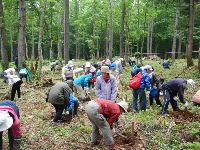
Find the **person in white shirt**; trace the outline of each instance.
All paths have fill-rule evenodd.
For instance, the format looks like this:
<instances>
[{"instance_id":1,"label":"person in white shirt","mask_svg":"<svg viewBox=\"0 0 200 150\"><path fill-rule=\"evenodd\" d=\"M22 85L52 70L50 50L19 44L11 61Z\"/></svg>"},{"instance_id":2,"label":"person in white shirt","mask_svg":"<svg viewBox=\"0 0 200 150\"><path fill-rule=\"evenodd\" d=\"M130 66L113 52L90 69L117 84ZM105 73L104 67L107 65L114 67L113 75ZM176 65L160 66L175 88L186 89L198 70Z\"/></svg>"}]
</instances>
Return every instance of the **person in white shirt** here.
<instances>
[{"instance_id":1,"label":"person in white shirt","mask_svg":"<svg viewBox=\"0 0 200 150\"><path fill-rule=\"evenodd\" d=\"M51 61L50 66L51 71L54 71L54 73L56 69L56 65L58 65L58 62L52 62Z\"/></svg>"},{"instance_id":2,"label":"person in white shirt","mask_svg":"<svg viewBox=\"0 0 200 150\"><path fill-rule=\"evenodd\" d=\"M14 101L15 95L17 90L18 95L18 98L20 98L20 89L22 82L22 80L16 75L5 75L2 77L4 77L6 82L8 83L11 88L11 101Z\"/></svg>"},{"instance_id":3,"label":"person in white shirt","mask_svg":"<svg viewBox=\"0 0 200 150\"><path fill-rule=\"evenodd\" d=\"M62 68L62 74L61 74L63 81L72 80L73 80L73 65L72 61L69 61L68 64L65 64L67 65Z\"/></svg>"},{"instance_id":4,"label":"person in white shirt","mask_svg":"<svg viewBox=\"0 0 200 150\"><path fill-rule=\"evenodd\" d=\"M110 66L111 65L111 61L105 56L103 56L102 65L103 66Z\"/></svg>"}]
</instances>

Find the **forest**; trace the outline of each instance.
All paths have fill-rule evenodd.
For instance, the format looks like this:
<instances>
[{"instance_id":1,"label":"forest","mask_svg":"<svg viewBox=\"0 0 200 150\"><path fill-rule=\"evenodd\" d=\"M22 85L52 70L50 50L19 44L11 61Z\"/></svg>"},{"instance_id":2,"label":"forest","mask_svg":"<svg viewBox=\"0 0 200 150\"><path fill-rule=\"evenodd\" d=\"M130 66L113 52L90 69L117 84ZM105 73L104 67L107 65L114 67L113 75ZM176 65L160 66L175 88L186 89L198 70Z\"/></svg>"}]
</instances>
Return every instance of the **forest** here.
<instances>
[{"instance_id":1,"label":"forest","mask_svg":"<svg viewBox=\"0 0 200 150\"><path fill-rule=\"evenodd\" d=\"M20 120L22 133L21 144L21 150L34 149L46 149L50 150L61 149L71 150L78 149L100 149L105 150L105 144L100 136L101 144L91 147L91 143L90 135L92 131L92 126L85 112L85 105L88 103L80 100L80 104L77 116L62 114L68 119L64 122L53 125L51 121L54 117L56 113L54 107L50 103L46 101L47 96L46 93L55 83L62 82L61 71L62 67L70 60L74 63L74 68L78 68L87 62L102 62L101 58L105 55L112 61L120 58L124 58L122 75L120 79L119 89L116 100L118 102L125 99L128 104L129 111L120 116L121 127L116 126L116 130L122 135L116 134L113 135L115 143L121 150L128 149L132 150L157 149L167 150L169 149L200 150L200 123L199 106L194 106L191 100L200 87L200 47L199 34L200 22L199 18L200 14L200 2L197 0L85 0L66 0L62 1L54 0L0 0L1 48L1 55L0 70L2 71L8 68L14 68L14 58L18 55L18 60L19 70L25 67L29 70L32 77L30 82L26 83L24 77L21 87L21 95L20 99L16 94L14 101L19 108L20 112ZM131 77L130 73L133 69L133 66L129 66L127 62L131 56L135 56L137 60L136 63L148 64L155 68L155 72L159 77L163 77L165 82L178 77L185 79L192 79L197 83L194 87L186 90L184 94L184 98L188 103L188 108L181 104L180 100L177 101L180 111L175 111L169 106L169 114L164 115L160 115L161 108L155 102L150 106L148 94L146 92L147 102L147 107L146 111L139 111L135 112L131 110L133 101L133 90L128 87L129 81ZM11 90L8 85L4 83L2 78L1 82L0 99L4 100L6 96L10 94ZM3 135L3 149L9 149L9 142L6 131ZM163 69L162 62L167 59L170 63L170 69ZM54 73L49 66L51 62L58 62ZM159 56L153 60L148 59L142 60L143 56L149 58L153 55ZM88 97L92 100L98 96L92 92ZM160 99L163 104L164 96L160 94ZM80 93L76 93L75 97L79 98Z\"/></svg>"},{"instance_id":2,"label":"forest","mask_svg":"<svg viewBox=\"0 0 200 150\"><path fill-rule=\"evenodd\" d=\"M19 66L22 67L23 61L39 59L41 64L43 60L47 59L51 61L58 60L65 60L65 64L71 59L89 59L100 58L104 55L108 55L111 61L113 56L119 56L128 60L130 56L137 54L144 56L155 54L163 59L172 58L173 60L177 58L187 58L188 67L192 65L191 58L198 58L199 36L199 28L200 22L198 18L200 5L198 1L192 0L133 0L123 0L119 1L111 0L70 0L61 1L53 0L18 0L20 1L8 0L4 1L0 0L1 48L1 58L4 68L7 68L9 61L12 61L17 54L19 58Z\"/></svg>"}]
</instances>

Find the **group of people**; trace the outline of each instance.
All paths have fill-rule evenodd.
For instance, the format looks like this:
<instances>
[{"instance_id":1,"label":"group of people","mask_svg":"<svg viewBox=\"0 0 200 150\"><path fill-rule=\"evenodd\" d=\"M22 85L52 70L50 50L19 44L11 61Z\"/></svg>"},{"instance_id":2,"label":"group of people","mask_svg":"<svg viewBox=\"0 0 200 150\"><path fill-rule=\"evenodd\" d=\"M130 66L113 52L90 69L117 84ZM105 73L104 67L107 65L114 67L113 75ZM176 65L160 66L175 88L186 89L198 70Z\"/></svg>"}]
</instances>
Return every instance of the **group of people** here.
<instances>
[{"instance_id":1,"label":"group of people","mask_svg":"<svg viewBox=\"0 0 200 150\"><path fill-rule=\"evenodd\" d=\"M55 83L47 92L46 102L51 103L55 109L56 113L51 123L55 125L65 120L62 114L77 116L78 114L78 108L80 104L80 99L76 98L76 90L80 92L82 102L85 102L89 100L84 89L88 86L88 92L95 91L97 97L93 100L90 100L85 106L85 111L92 124L91 145L92 147L101 143L99 136L99 130L101 130L105 144L108 149L117 149L112 136L115 132L115 127L120 125L119 115L128 111L128 103L123 100L118 102L116 101L120 77L122 74L122 63L123 59L121 58L111 63L107 57L104 57L103 62L92 65L88 61L83 67L75 68L71 60L63 67L61 75L62 77L62 82ZM146 94L149 95L150 106L153 104L153 100L155 97L156 104L162 107L161 114L163 115L168 113L168 106L170 102L174 111L180 110L177 103L177 95L182 103L186 108L189 104L184 99L184 90L195 85L195 83L192 79L186 80L180 78L176 78L168 81L163 84L164 80L156 74L153 67L149 65L142 66L136 64L131 72L132 78L137 74L141 74L142 78L140 82L140 87L136 90L132 90L133 95L132 104L132 111L146 110L147 102ZM20 86L22 82L15 74L15 70L11 69L9 71L5 70L1 75L11 86L12 84L11 100L5 100L0 103L0 147L2 147L2 132L8 129L10 149L14 149L18 150L20 147L22 133L21 133L19 117L19 109L13 101L16 90L18 91L18 98L20 98ZM163 92L164 101L162 104L159 98L159 94L152 96L151 93L156 88L158 93ZM140 108L137 107L138 98L140 98ZM55 70L51 68L52 71Z\"/></svg>"},{"instance_id":2,"label":"group of people","mask_svg":"<svg viewBox=\"0 0 200 150\"><path fill-rule=\"evenodd\" d=\"M150 107L153 103L153 99L155 98L156 104L163 108L161 110L161 115L167 114L168 112L168 106L170 102L174 111L180 110L177 103L178 98L185 108L186 107L188 106L188 101L187 103L184 99L184 90L189 88L190 87L194 87L195 83L194 80L190 79L186 80L182 78L175 78L164 83L164 79L160 77L154 72L154 68L149 65L144 65L146 66L139 66L139 67L132 70L131 74L133 78L136 74L140 73L142 74L142 78L140 84L140 88L132 91L133 93L133 99L132 108L133 112L138 110L137 106L138 96L140 99L140 110L146 110L147 101L146 98L146 93L149 97ZM164 100L163 105L161 102L159 98L160 94L158 93L162 92L164 97ZM157 94L152 95L151 92L155 91ZM146 92L145 94L145 90L146 88Z\"/></svg>"},{"instance_id":3,"label":"group of people","mask_svg":"<svg viewBox=\"0 0 200 150\"><path fill-rule=\"evenodd\" d=\"M81 101L85 102L87 98L84 89L87 87L88 92L95 91L97 98L88 102L85 107L86 113L89 119L92 123L93 129L91 137L91 144L92 146L96 145L100 143L99 138L98 140L99 129L102 131L104 140L106 145L110 150L116 147L113 140L112 135L115 131L113 124L114 123L119 126L120 124L119 117L121 113L126 112L128 108L128 104L123 100L119 102L116 101L118 86L116 78L117 77L119 78L120 74L122 74L122 65L121 63L122 59L116 60L115 63L116 69L111 70L110 65L115 62L110 63L110 60L105 57L101 63L97 63L93 65L88 61L83 68L81 75L74 78L74 70L79 68L74 69L72 62L68 62L67 66L63 66L62 75L63 82L58 82L54 85L48 90L47 95L46 101L50 103L55 107L56 113L52 121L52 124L56 124L66 119L61 116L66 109L66 114L72 114L77 115L79 103L81 102L74 96L76 93L72 91L78 90L81 96ZM69 71L71 71L71 77L67 76Z\"/></svg>"}]
</instances>

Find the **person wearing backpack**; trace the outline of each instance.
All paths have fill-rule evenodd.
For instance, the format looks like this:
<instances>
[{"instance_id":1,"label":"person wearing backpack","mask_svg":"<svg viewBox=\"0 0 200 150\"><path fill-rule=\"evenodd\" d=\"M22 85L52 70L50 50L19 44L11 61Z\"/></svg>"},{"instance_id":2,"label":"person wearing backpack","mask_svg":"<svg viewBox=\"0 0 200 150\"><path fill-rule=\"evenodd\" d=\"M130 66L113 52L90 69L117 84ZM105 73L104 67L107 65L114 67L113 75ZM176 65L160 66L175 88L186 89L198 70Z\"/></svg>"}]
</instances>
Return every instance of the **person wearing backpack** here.
<instances>
[{"instance_id":1,"label":"person wearing backpack","mask_svg":"<svg viewBox=\"0 0 200 150\"><path fill-rule=\"evenodd\" d=\"M122 75L122 70L123 72L122 65L123 58L119 58L121 59L115 61L114 64L115 62L115 68L113 64L113 68L111 67L113 63L110 65L110 70L112 70L112 73L115 78L116 78L117 86L118 88L120 81L120 75Z\"/></svg>"},{"instance_id":2,"label":"person wearing backpack","mask_svg":"<svg viewBox=\"0 0 200 150\"><path fill-rule=\"evenodd\" d=\"M73 61L68 61L68 64L65 64L67 65L62 68L62 74L61 74L63 81L72 80L73 80L73 66L74 66L72 62Z\"/></svg>"},{"instance_id":3,"label":"person wearing backpack","mask_svg":"<svg viewBox=\"0 0 200 150\"><path fill-rule=\"evenodd\" d=\"M154 73L154 71L153 67L149 66L151 65L146 65L145 68L150 77L151 89L149 96L150 106L153 105L153 100L155 97L156 104L160 106L161 108L162 106L162 105L159 98L159 95L161 87L160 79L158 75Z\"/></svg>"},{"instance_id":4,"label":"person wearing backpack","mask_svg":"<svg viewBox=\"0 0 200 150\"><path fill-rule=\"evenodd\" d=\"M138 109L137 105L138 97L140 98L140 110L144 110L145 112L146 108L146 103L147 99L146 101L145 87L147 92L148 90L148 94L150 90L150 79L149 75L146 71L145 69L144 69L141 74L142 76L141 81L140 79L140 84L139 89L134 89L132 90L133 96L132 109L135 113Z\"/></svg>"}]
</instances>

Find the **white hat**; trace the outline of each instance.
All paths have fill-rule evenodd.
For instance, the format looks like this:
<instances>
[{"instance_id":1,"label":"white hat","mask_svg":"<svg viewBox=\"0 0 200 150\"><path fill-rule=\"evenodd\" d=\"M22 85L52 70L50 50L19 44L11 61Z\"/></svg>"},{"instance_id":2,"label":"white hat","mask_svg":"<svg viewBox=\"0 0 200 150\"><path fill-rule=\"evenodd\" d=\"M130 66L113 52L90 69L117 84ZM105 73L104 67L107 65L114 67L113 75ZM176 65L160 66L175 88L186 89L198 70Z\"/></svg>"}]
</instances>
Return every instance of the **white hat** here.
<instances>
[{"instance_id":1,"label":"white hat","mask_svg":"<svg viewBox=\"0 0 200 150\"><path fill-rule=\"evenodd\" d=\"M73 62L72 61L68 61L68 65L69 67L73 67Z\"/></svg>"},{"instance_id":2,"label":"white hat","mask_svg":"<svg viewBox=\"0 0 200 150\"><path fill-rule=\"evenodd\" d=\"M121 101L121 102L116 103L123 108L125 112L127 112L128 106L128 105L125 101Z\"/></svg>"},{"instance_id":3,"label":"white hat","mask_svg":"<svg viewBox=\"0 0 200 150\"><path fill-rule=\"evenodd\" d=\"M12 126L13 122L13 118L11 117L7 111L0 111L0 132L4 131Z\"/></svg>"},{"instance_id":4,"label":"white hat","mask_svg":"<svg viewBox=\"0 0 200 150\"><path fill-rule=\"evenodd\" d=\"M90 72L92 72L96 71L96 68L93 66L90 67Z\"/></svg>"},{"instance_id":5,"label":"white hat","mask_svg":"<svg viewBox=\"0 0 200 150\"><path fill-rule=\"evenodd\" d=\"M107 66L102 66L101 68L101 72L108 73L110 73L109 67Z\"/></svg>"},{"instance_id":6,"label":"white hat","mask_svg":"<svg viewBox=\"0 0 200 150\"><path fill-rule=\"evenodd\" d=\"M90 62L86 62L85 68L86 67L90 67L91 66Z\"/></svg>"},{"instance_id":7,"label":"white hat","mask_svg":"<svg viewBox=\"0 0 200 150\"><path fill-rule=\"evenodd\" d=\"M151 66L150 65L146 65L145 64L144 69L149 70L153 70Z\"/></svg>"},{"instance_id":8,"label":"white hat","mask_svg":"<svg viewBox=\"0 0 200 150\"><path fill-rule=\"evenodd\" d=\"M123 61L123 58L118 59L122 61Z\"/></svg>"},{"instance_id":9,"label":"white hat","mask_svg":"<svg viewBox=\"0 0 200 150\"><path fill-rule=\"evenodd\" d=\"M195 84L195 83L193 79L189 79L187 80L187 84L190 88L190 85L192 88ZM188 83L189 83L189 84L188 85Z\"/></svg>"}]
</instances>

